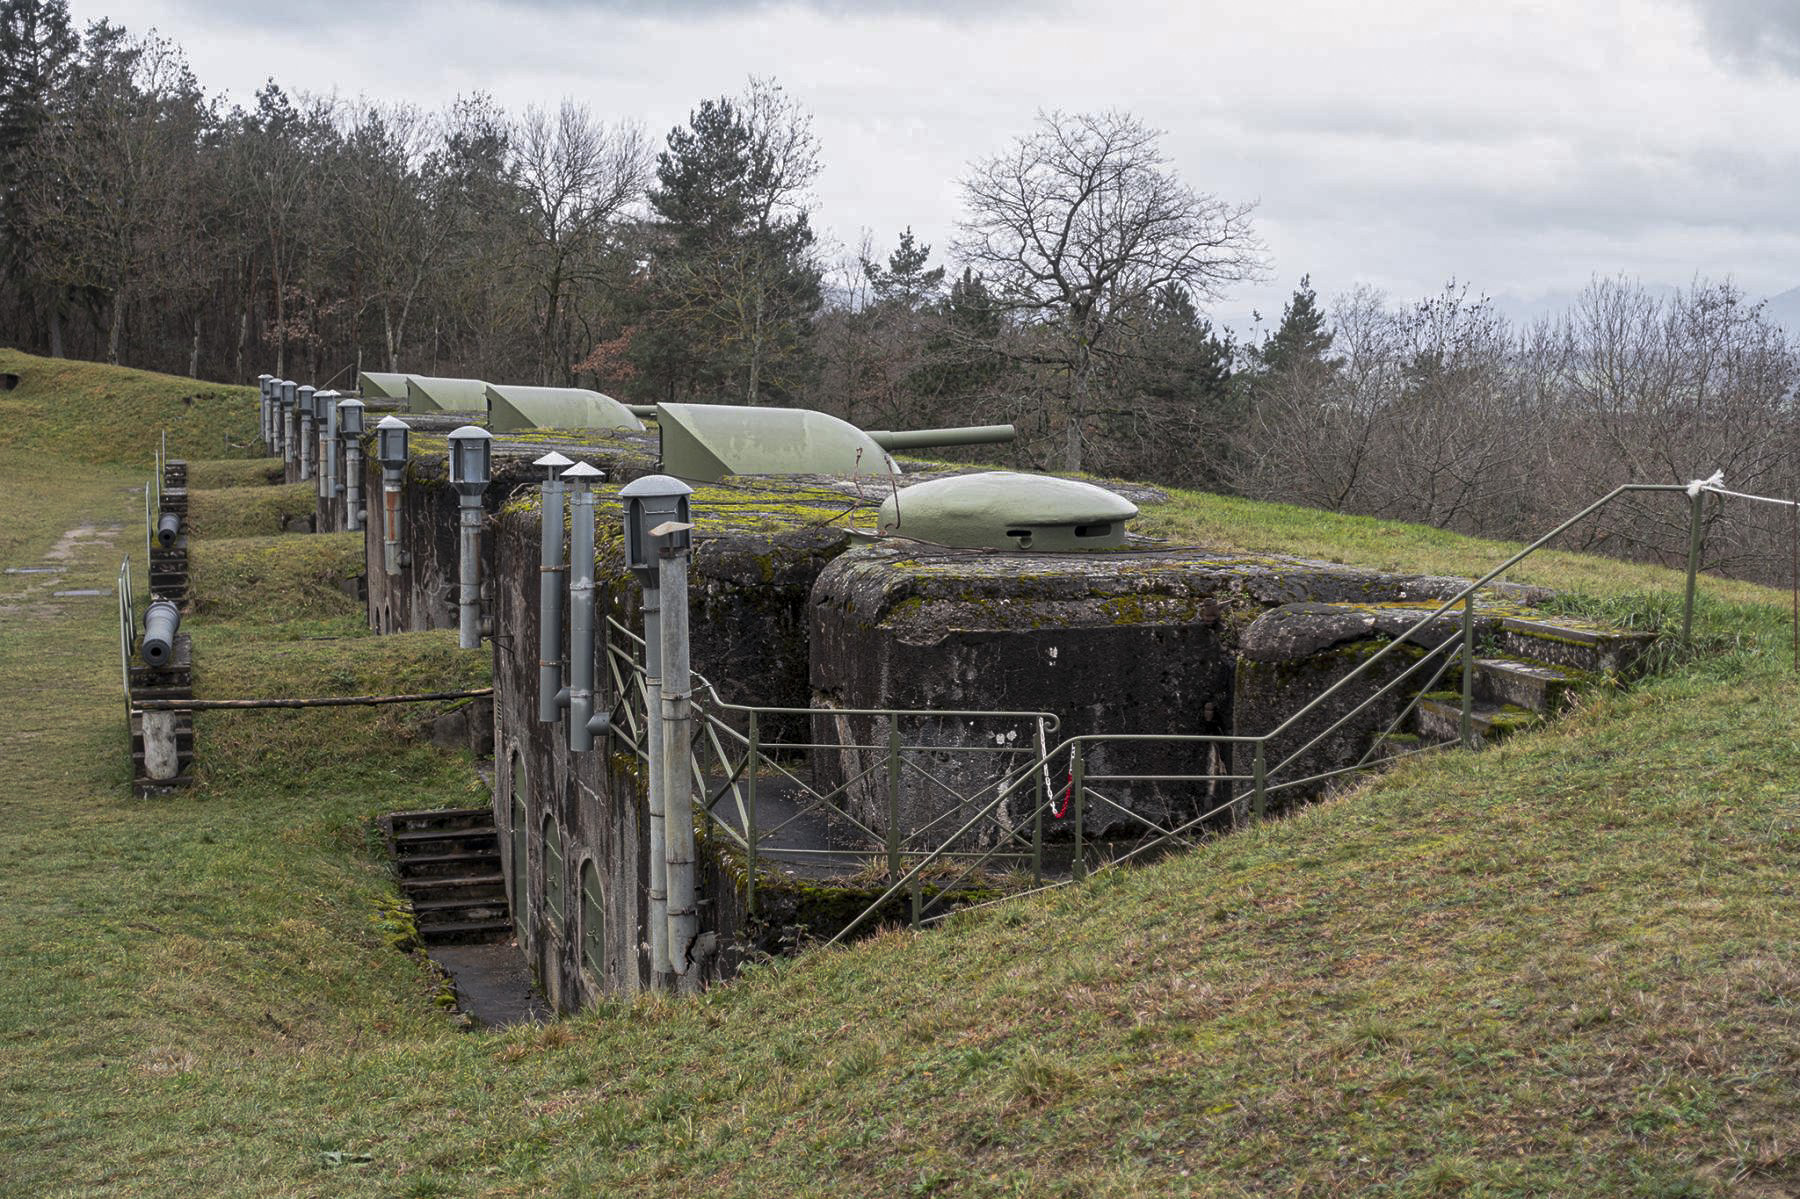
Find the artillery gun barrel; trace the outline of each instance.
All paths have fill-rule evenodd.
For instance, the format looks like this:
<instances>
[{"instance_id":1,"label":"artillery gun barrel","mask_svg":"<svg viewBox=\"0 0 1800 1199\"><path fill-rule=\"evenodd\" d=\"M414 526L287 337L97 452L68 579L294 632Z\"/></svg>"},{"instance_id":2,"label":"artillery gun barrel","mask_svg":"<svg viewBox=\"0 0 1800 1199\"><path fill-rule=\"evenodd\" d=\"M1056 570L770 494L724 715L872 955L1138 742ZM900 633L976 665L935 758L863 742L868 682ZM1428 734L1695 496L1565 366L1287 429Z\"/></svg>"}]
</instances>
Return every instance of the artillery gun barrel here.
<instances>
[{"instance_id":1,"label":"artillery gun barrel","mask_svg":"<svg viewBox=\"0 0 1800 1199\"><path fill-rule=\"evenodd\" d=\"M921 448L1000 444L1012 442L1017 434L1012 424L998 425L931 429L904 431L870 431L868 436L884 449L889 451Z\"/></svg>"},{"instance_id":2,"label":"artillery gun barrel","mask_svg":"<svg viewBox=\"0 0 1800 1199\"><path fill-rule=\"evenodd\" d=\"M140 642L140 654L148 666L160 668L168 665L172 659L175 639L180 625L180 611L172 601L158 600L150 605L145 615L143 636Z\"/></svg>"}]
</instances>

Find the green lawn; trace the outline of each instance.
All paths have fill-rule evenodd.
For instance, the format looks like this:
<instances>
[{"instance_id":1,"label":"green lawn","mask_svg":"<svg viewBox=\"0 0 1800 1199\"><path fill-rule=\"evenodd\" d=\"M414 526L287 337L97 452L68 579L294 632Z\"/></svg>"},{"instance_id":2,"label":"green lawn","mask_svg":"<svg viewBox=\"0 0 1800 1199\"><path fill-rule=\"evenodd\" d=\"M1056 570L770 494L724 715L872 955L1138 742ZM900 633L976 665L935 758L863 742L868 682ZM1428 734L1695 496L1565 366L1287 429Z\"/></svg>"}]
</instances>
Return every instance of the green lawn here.
<instances>
[{"instance_id":1,"label":"green lawn","mask_svg":"<svg viewBox=\"0 0 1800 1199\"><path fill-rule=\"evenodd\" d=\"M474 799L466 760L430 748L419 711L202 714L200 786L171 800L128 799L111 600L51 601L48 590L108 583L142 509L133 471L62 464L0 447L0 478L34 500L0 541L5 566L37 561L70 527L121 524L111 547L82 539L66 577L0 576L0 702L11 732L0 755L0 1159L4 1194L461 1195L1784 1195L1800 1190L1793 1107L1800 1084L1800 732L1784 595L1706 580L1699 621L1710 656L1626 692L1591 695L1571 717L1487 753L1418 759L1353 794L1154 866L769 968L687 1003L645 1000L534 1029L463 1033L440 1008L441 984L412 956L368 821L377 811ZM234 591L193 616L205 692L305 694L480 682L486 667L445 633L371 639L326 580L347 560L330 537L195 543L196 565ZM1472 570L1501 556L1499 548L1419 529L1185 495L1147 521L1224 533L1233 545L1431 571ZM1666 620L1677 575L1573 557L1545 561L1540 578L1582 588L1581 604Z\"/></svg>"}]
</instances>

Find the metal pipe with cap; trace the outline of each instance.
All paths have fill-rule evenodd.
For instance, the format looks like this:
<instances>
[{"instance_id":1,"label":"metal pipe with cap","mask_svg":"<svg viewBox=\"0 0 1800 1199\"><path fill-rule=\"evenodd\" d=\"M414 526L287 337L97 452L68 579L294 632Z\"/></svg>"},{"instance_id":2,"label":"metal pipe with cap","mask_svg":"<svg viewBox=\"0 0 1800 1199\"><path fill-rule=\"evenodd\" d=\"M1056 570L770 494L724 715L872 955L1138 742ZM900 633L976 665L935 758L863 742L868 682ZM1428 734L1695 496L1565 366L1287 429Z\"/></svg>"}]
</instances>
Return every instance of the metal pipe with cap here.
<instances>
[{"instance_id":1,"label":"metal pipe with cap","mask_svg":"<svg viewBox=\"0 0 1800 1199\"><path fill-rule=\"evenodd\" d=\"M298 438L299 481L310 481L313 477L315 444L312 400L316 389L309 385L300 385L296 391L296 403Z\"/></svg>"},{"instance_id":2,"label":"metal pipe with cap","mask_svg":"<svg viewBox=\"0 0 1800 1199\"><path fill-rule=\"evenodd\" d=\"M362 500L362 447L361 440L364 430L365 405L360 399L352 397L339 401L337 408L337 420L343 440L345 465L343 490L345 497L345 531L361 531L363 527Z\"/></svg>"},{"instance_id":3,"label":"metal pipe with cap","mask_svg":"<svg viewBox=\"0 0 1800 1199\"><path fill-rule=\"evenodd\" d=\"M870 431L868 437L887 450L998 444L1011 443L1016 437L1015 427L1010 424L945 428L903 431Z\"/></svg>"},{"instance_id":4,"label":"metal pipe with cap","mask_svg":"<svg viewBox=\"0 0 1800 1199\"><path fill-rule=\"evenodd\" d=\"M592 715L595 666L595 559L594 498L590 485L602 473L584 461L569 468L562 476L574 484L570 500L570 600L570 647L567 743L571 751L587 751L593 747Z\"/></svg>"},{"instance_id":5,"label":"metal pipe with cap","mask_svg":"<svg viewBox=\"0 0 1800 1199\"><path fill-rule=\"evenodd\" d=\"M180 626L180 612L176 604L167 600L157 600L151 604L145 614L143 635L140 641L140 654L146 664L156 668L166 667L172 661L174 642Z\"/></svg>"},{"instance_id":6,"label":"metal pipe with cap","mask_svg":"<svg viewBox=\"0 0 1800 1199\"><path fill-rule=\"evenodd\" d=\"M296 453L296 434L298 417L296 412L297 398L297 384L291 380L283 380L277 385L280 395L281 450L284 461L291 463L295 461Z\"/></svg>"},{"instance_id":7,"label":"metal pipe with cap","mask_svg":"<svg viewBox=\"0 0 1800 1199\"><path fill-rule=\"evenodd\" d=\"M379 422L376 429L377 455L382 467L382 527L384 572L390 575L398 574L401 568L400 539L400 509L402 474L408 459L410 426L398 418L390 415Z\"/></svg>"},{"instance_id":8,"label":"metal pipe with cap","mask_svg":"<svg viewBox=\"0 0 1800 1199\"><path fill-rule=\"evenodd\" d=\"M532 463L546 468L547 476L541 487L540 533L539 686L538 717L540 722L553 723L561 715L558 697L562 684L562 575L567 569L563 558L565 485L556 472L573 464L572 460L557 451L552 451Z\"/></svg>"}]
</instances>

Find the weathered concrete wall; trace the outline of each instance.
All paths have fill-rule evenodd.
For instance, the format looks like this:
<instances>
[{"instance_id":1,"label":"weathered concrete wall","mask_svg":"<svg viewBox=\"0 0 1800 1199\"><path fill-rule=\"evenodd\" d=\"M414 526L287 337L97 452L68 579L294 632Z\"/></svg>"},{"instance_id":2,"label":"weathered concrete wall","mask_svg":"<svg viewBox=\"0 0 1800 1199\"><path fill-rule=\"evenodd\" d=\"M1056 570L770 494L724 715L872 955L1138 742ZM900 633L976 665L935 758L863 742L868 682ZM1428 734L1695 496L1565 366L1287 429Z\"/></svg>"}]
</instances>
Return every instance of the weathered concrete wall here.
<instances>
[{"instance_id":1,"label":"weathered concrete wall","mask_svg":"<svg viewBox=\"0 0 1800 1199\"><path fill-rule=\"evenodd\" d=\"M567 750L565 721L537 722L539 511L535 486L519 493L491 525L494 551L496 730L496 820L509 847L513 833L513 796L523 798L529 853L522 924L529 958L551 1000L568 1010L605 993L629 992L648 983L646 911L648 886L647 778L637 755L621 740L601 738L590 752ZM848 542L844 529L822 524L846 509L839 497L809 491L708 488L701 492L690 577L691 651L694 669L717 682L723 698L805 708L807 668L806 608L815 576ZM702 826L701 926L719 947L701 972L709 980L735 970L743 955L740 939L759 946L764 933L746 929L741 862L708 842ZM642 637L641 592L622 564L623 517L615 483L599 489L596 516L596 621L609 614ZM583 959L578 925L580 862L595 860L606 899L605 949L600 970ZM557 922L542 890L545 813L555 817L566 865L564 921ZM596 669L596 710L609 710L617 699L602 649ZM796 927L797 914L787 913L772 936ZM567 605L565 600L562 634L566 683ZM805 717L797 717L790 732L804 734Z\"/></svg>"},{"instance_id":2,"label":"weathered concrete wall","mask_svg":"<svg viewBox=\"0 0 1800 1199\"><path fill-rule=\"evenodd\" d=\"M1293 559L1228 556L1176 549L1046 555L999 552L938 552L902 545L858 549L822 574L813 602L813 693L818 709L919 708L1042 710L1058 717L1062 733L1248 734L1294 693L1255 684L1245 691L1251 720L1238 713L1239 639L1266 608L1312 598L1380 604L1453 594L1463 580L1385 574ZM1144 830L1119 807L1165 827L1203 814L1230 796L1225 785L1168 782L1113 785L1083 815L1088 836L1127 836ZM1232 756L1203 744L1109 742L1085 750L1088 774L1226 774ZM887 782L867 750L845 750L825 776L826 785L846 785L856 817L880 831L887 828ZM942 788L911 786L902 798L902 830L941 819L951 798ZM833 718L816 722L818 736L877 745L888 735L883 718ZM948 754L934 760L934 772L967 794L985 782L977 758ZM1036 802L1034 791L1021 789L980 846L1017 824ZM969 729L945 729L943 744L967 744ZM1053 821L1051 835L1070 831Z\"/></svg>"}]
</instances>

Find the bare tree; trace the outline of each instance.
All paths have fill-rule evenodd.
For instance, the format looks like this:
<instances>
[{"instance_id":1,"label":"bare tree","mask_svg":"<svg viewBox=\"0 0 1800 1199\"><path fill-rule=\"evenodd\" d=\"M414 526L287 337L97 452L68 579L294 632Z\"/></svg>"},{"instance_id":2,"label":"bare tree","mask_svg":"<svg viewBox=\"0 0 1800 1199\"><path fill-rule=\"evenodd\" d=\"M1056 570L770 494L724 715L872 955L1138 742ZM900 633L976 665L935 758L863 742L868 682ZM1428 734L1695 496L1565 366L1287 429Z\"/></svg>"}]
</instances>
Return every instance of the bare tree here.
<instances>
[{"instance_id":1,"label":"bare tree","mask_svg":"<svg viewBox=\"0 0 1800 1199\"><path fill-rule=\"evenodd\" d=\"M574 286L591 277L597 259L612 238L618 218L643 196L652 157L642 128L629 122L610 127L596 119L587 107L566 99L554 113L535 107L528 109L515 134L515 173L524 195L526 243L523 249L524 267L536 294L542 382L568 382L574 365L567 307Z\"/></svg>"},{"instance_id":2,"label":"bare tree","mask_svg":"<svg viewBox=\"0 0 1800 1199\"><path fill-rule=\"evenodd\" d=\"M1040 113L1036 129L999 154L975 164L962 186L967 212L956 247L961 258L984 276L1001 306L1017 321L1040 329L1035 358L1066 383L1060 416L1065 468L1082 467L1084 430L1098 369L1114 351L1119 316L1145 307L1160 289L1176 284L1201 301L1218 298L1225 286L1257 275L1263 251L1251 228L1252 205L1230 203L1194 190L1178 177L1159 148L1160 132L1121 111L1093 114Z\"/></svg>"}]
</instances>

